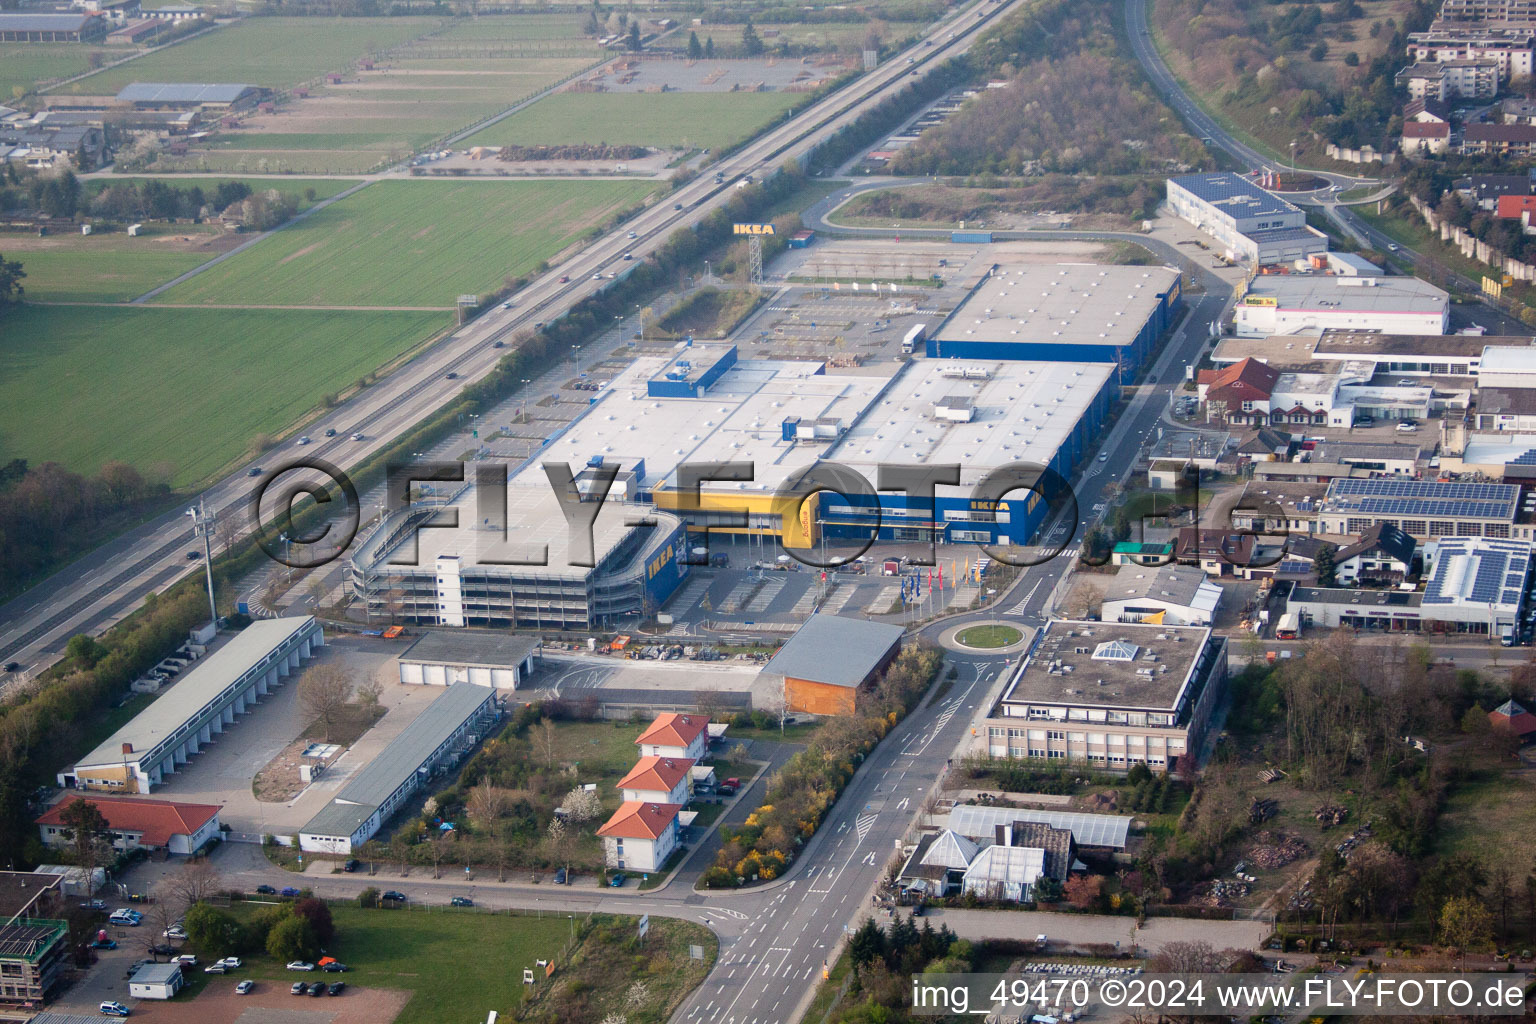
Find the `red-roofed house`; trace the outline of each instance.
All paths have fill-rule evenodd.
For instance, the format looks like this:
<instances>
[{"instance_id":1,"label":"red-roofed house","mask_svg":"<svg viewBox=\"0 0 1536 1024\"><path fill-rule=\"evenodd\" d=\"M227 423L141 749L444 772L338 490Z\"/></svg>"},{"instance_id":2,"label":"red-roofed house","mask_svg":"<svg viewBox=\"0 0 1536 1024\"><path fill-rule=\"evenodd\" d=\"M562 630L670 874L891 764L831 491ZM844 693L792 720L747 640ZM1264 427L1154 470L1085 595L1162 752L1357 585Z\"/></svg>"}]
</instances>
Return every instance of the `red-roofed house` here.
<instances>
[{"instance_id":1,"label":"red-roofed house","mask_svg":"<svg viewBox=\"0 0 1536 1024\"><path fill-rule=\"evenodd\" d=\"M657 717L645 731L636 740L642 756L675 758L681 760L702 760L708 743L707 733L709 722L708 716L671 713L666 713Z\"/></svg>"},{"instance_id":2,"label":"red-roofed house","mask_svg":"<svg viewBox=\"0 0 1536 1024\"><path fill-rule=\"evenodd\" d=\"M686 804L691 796L691 770L695 762L687 759L651 756L642 758L626 776L617 783L623 801Z\"/></svg>"},{"instance_id":3,"label":"red-roofed house","mask_svg":"<svg viewBox=\"0 0 1536 1024\"><path fill-rule=\"evenodd\" d=\"M1200 400L1206 409L1206 419L1238 424L1264 425L1269 423L1270 400L1281 371L1249 357L1207 375L1202 373L1198 379Z\"/></svg>"},{"instance_id":4,"label":"red-roofed house","mask_svg":"<svg viewBox=\"0 0 1536 1024\"><path fill-rule=\"evenodd\" d=\"M1404 123L1399 147L1403 153L1409 155L1425 153L1438 154L1445 152L1450 146L1450 125L1443 122L1431 122L1408 121Z\"/></svg>"},{"instance_id":5,"label":"red-roofed house","mask_svg":"<svg viewBox=\"0 0 1536 1024\"><path fill-rule=\"evenodd\" d=\"M115 849L126 852L136 849L164 849L173 854L192 854L220 833L219 806L134 798L91 798L91 802L106 820L112 845ZM51 847L67 847L73 843L73 831L63 823L62 816L67 807L80 797L57 803L36 820L44 844Z\"/></svg>"},{"instance_id":6,"label":"red-roofed house","mask_svg":"<svg viewBox=\"0 0 1536 1024\"><path fill-rule=\"evenodd\" d=\"M1496 730L1505 731L1525 741L1532 733L1536 733L1536 716L1511 699L1489 713L1490 722Z\"/></svg>"},{"instance_id":7,"label":"red-roofed house","mask_svg":"<svg viewBox=\"0 0 1536 1024\"><path fill-rule=\"evenodd\" d=\"M622 804L597 833L603 840L606 865L610 868L645 871L659 870L679 843L678 804L629 801Z\"/></svg>"}]
</instances>

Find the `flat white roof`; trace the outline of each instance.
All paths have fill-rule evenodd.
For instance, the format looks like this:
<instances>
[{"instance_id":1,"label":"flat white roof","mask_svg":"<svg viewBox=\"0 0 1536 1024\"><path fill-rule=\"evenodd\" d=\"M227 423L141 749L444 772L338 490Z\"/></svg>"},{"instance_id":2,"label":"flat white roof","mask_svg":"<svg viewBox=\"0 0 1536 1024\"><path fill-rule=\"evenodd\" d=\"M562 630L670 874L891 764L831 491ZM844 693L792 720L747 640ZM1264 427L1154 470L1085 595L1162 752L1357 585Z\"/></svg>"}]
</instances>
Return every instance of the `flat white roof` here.
<instances>
[{"instance_id":1,"label":"flat white roof","mask_svg":"<svg viewBox=\"0 0 1536 1024\"><path fill-rule=\"evenodd\" d=\"M1500 465L1510 463L1529 453L1536 460L1536 434L1501 433L1494 435L1479 434L1469 436L1461 458L1465 465Z\"/></svg>"},{"instance_id":2,"label":"flat white roof","mask_svg":"<svg viewBox=\"0 0 1536 1024\"><path fill-rule=\"evenodd\" d=\"M1246 292L1246 296L1275 298L1278 309L1334 312L1355 311L1386 313L1444 313L1448 307L1448 292L1413 277L1364 277L1297 275L1261 275L1254 278Z\"/></svg>"},{"instance_id":3,"label":"flat white roof","mask_svg":"<svg viewBox=\"0 0 1536 1024\"><path fill-rule=\"evenodd\" d=\"M711 482L708 490L770 491L824 455L834 439L785 441L783 423L787 419L839 421L845 429L859 417L891 378L883 375L838 375L821 373L822 362L742 359L698 398L657 398L647 394L647 382L672 360L669 356L639 358L599 393L602 397L513 477L512 486L526 485L548 490L541 463L563 462L579 473L595 455L630 472L641 459L645 462L644 489L674 485L677 466L688 461L750 461L755 467L754 483Z\"/></svg>"},{"instance_id":4,"label":"flat white roof","mask_svg":"<svg viewBox=\"0 0 1536 1024\"><path fill-rule=\"evenodd\" d=\"M830 460L859 470L873 483L877 463L932 464L958 463L962 468L961 487L969 487L993 468L1018 460L1048 466L1116 370L1114 363L1071 363L972 359L911 361L870 410L827 455ZM974 411L970 423L934 419L933 408L945 398L969 398ZM947 375L970 370L970 378Z\"/></svg>"},{"instance_id":5,"label":"flat white roof","mask_svg":"<svg viewBox=\"0 0 1536 1024\"><path fill-rule=\"evenodd\" d=\"M976 288L934 337L942 341L1033 342L1119 346L1133 341L1179 275L1168 267L1082 264L1000 266Z\"/></svg>"},{"instance_id":6,"label":"flat white roof","mask_svg":"<svg viewBox=\"0 0 1536 1024\"><path fill-rule=\"evenodd\" d=\"M1480 364L1480 372L1536 372L1536 347L1514 346L1488 346L1483 349Z\"/></svg>"},{"instance_id":7,"label":"flat white roof","mask_svg":"<svg viewBox=\"0 0 1536 1024\"><path fill-rule=\"evenodd\" d=\"M76 763L77 768L136 760L198 715L236 681L292 637L313 626L314 616L291 616L274 619L257 620L230 639L217 650L192 665L179 680L137 715ZM124 756L123 744L130 744L134 754Z\"/></svg>"}]
</instances>

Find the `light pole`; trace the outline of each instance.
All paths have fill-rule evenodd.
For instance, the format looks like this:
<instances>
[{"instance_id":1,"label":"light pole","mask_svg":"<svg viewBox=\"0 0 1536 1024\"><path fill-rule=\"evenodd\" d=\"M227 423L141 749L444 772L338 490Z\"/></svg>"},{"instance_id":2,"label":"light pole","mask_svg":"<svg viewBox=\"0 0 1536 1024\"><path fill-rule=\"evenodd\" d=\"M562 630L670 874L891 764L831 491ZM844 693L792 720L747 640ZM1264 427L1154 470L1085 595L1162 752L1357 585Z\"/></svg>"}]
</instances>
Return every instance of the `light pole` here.
<instances>
[{"instance_id":1,"label":"light pole","mask_svg":"<svg viewBox=\"0 0 1536 1024\"><path fill-rule=\"evenodd\" d=\"M531 379L524 378L520 380L522 394L521 395L522 402L521 419L523 423L527 423L527 416L526 407L528 386L532 383Z\"/></svg>"},{"instance_id":2,"label":"light pole","mask_svg":"<svg viewBox=\"0 0 1536 1024\"><path fill-rule=\"evenodd\" d=\"M216 514L208 512L205 507L204 500L200 497L197 506L188 509L186 514L193 519L194 535L202 537L204 543L205 571L210 610L210 622L217 628L218 616L215 599L211 562L211 541L216 521Z\"/></svg>"}]
</instances>

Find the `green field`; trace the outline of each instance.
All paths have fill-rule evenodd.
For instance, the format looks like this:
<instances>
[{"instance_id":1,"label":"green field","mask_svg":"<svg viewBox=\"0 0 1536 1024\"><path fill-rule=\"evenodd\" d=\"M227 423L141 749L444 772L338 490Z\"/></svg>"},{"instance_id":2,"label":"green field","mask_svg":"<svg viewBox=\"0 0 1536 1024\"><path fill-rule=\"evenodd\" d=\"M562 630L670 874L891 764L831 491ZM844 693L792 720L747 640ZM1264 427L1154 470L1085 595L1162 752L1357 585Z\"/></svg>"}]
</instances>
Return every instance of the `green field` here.
<instances>
[{"instance_id":1,"label":"green field","mask_svg":"<svg viewBox=\"0 0 1536 1024\"><path fill-rule=\"evenodd\" d=\"M126 175L118 177L103 177L86 179L83 184L88 194L94 196L114 184L129 184L140 185L149 180L161 181L178 188L189 188L194 185L210 195L222 184L232 181L243 182L254 190L273 190L293 198L301 211L311 205L306 193L313 189L315 200L327 198L357 184L356 180L329 178L299 178L295 177L267 178L237 177L192 179L149 175Z\"/></svg>"},{"instance_id":2,"label":"green field","mask_svg":"<svg viewBox=\"0 0 1536 1024\"><path fill-rule=\"evenodd\" d=\"M488 292L560 252L590 226L598 224L616 210L636 204L656 188L655 183L619 181L386 181L365 188L160 296L163 302L298 305L452 306L458 294Z\"/></svg>"},{"instance_id":3,"label":"green field","mask_svg":"<svg viewBox=\"0 0 1536 1024\"><path fill-rule=\"evenodd\" d=\"M83 44L7 44L0 44L0 103L6 103L33 89L37 84L65 78L88 71L91 52L103 53L108 60L120 59L134 52L132 48L104 49Z\"/></svg>"},{"instance_id":4,"label":"green field","mask_svg":"<svg viewBox=\"0 0 1536 1024\"><path fill-rule=\"evenodd\" d=\"M37 251L7 251L7 258L21 260L26 276L23 283L27 300L38 302L126 302L199 265L216 254L168 251L122 236L108 236L100 240L106 244ZM88 244L93 239L80 239Z\"/></svg>"},{"instance_id":5,"label":"green field","mask_svg":"<svg viewBox=\"0 0 1536 1024\"><path fill-rule=\"evenodd\" d=\"M660 148L716 148L755 135L765 124L796 103L808 99L806 94L777 92L755 93L561 93L548 97L509 118L487 128L465 141L465 145L548 145L590 143L650 146Z\"/></svg>"},{"instance_id":6,"label":"green field","mask_svg":"<svg viewBox=\"0 0 1536 1024\"><path fill-rule=\"evenodd\" d=\"M254 17L184 43L167 48L75 83L63 92L90 95L114 94L131 82L236 82L284 89L331 71L343 71L359 57L398 45L437 27L440 19L421 17L377 18Z\"/></svg>"},{"instance_id":7,"label":"green field","mask_svg":"<svg viewBox=\"0 0 1536 1024\"><path fill-rule=\"evenodd\" d=\"M93 471L106 461L120 459L144 469L164 465L174 485L196 483L246 450L256 434L286 429L328 394L352 383L448 324L449 316L437 313L158 309L151 307L21 307L6 313L6 358L0 381L0 460L57 461L79 471Z\"/></svg>"},{"instance_id":8,"label":"green field","mask_svg":"<svg viewBox=\"0 0 1536 1024\"><path fill-rule=\"evenodd\" d=\"M873 26L883 44L894 44L918 35L927 27L928 23L920 21L878 21L880 22L772 23L759 24L755 27L770 53L783 42L798 47L839 48L856 57ZM686 50L690 32L696 32L701 42L712 37L717 45L740 46L745 23L722 23L688 26L663 40L660 45L674 50Z\"/></svg>"}]
</instances>

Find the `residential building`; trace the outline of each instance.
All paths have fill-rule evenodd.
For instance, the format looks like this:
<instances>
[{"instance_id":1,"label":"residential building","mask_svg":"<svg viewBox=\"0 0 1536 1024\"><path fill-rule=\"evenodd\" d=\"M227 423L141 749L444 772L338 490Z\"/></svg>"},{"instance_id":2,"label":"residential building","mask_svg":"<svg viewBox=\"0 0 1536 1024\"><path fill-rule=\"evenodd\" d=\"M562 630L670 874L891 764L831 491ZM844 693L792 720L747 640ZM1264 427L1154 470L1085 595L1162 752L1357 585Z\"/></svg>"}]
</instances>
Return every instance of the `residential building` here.
<instances>
[{"instance_id":1,"label":"residential building","mask_svg":"<svg viewBox=\"0 0 1536 1024\"><path fill-rule=\"evenodd\" d=\"M1499 197L1506 195L1523 195L1536 194L1536 177L1530 173L1520 174L1478 174L1454 180L1451 187L1465 200L1484 210L1494 211Z\"/></svg>"},{"instance_id":2,"label":"residential building","mask_svg":"<svg viewBox=\"0 0 1536 1024\"><path fill-rule=\"evenodd\" d=\"M1450 146L1451 132L1449 124L1442 122L1423 123L1415 121L1404 122L1400 143L1400 150L1406 155L1439 155L1447 152Z\"/></svg>"},{"instance_id":3,"label":"residential building","mask_svg":"<svg viewBox=\"0 0 1536 1024\"><path fill-rule=\"evenodd\" d=\"M1124 565L1104 587L1100 616L1105 622L1211 626L1223 589L1208 580L1202 572L1191 567L1168 565L1155 568Z\"/></svg>"},{"instance_id":4,"label":"residential building","mask_svg":"<svg viewBox=\"0 0 1536 1024\"><path fill-rule=\"evenodd\" d=\"M1516 124L1468 124L1463 127L1462 134L1461 153L1468 155L1485 155L1524 158L1536 153L1536 125Z\"/></svg>"},{"instance_id":5,"label":"residential building","mask_svg":"<svg viewBox=\"0 0 1536 1024\"><path fill-rule=\"evenodd\" d=\"M46 169L67 164L77 167L93 167L101 162L105 154L105 140L102 128L92 125L60 126L45 124L33 127L0 126L0 144L16 148L7 159L20 162L35 169Z\"/></svg>"},{"instance_id":6,"label":"residential building","mask_svg":"<svg viewBox=\"0 0 1536 1024\"><path fill-rule=\"evenodd\" d=\"M1332 479L1318 512L1318 528L1321 533L1358 536L1379 524L1394 526L1417 539L1482 537L1508 538L1518 510L1519 486L1503 484L1374 478L1370 479Z\"/></svg>"},{"instance_id":7,"label":"residential building","mask_svg":"<svg viewBox=\"0 0 1536 1024\"><path fill-rule=\"evenodd\" d=\"M651 724L635 741L643 757L658 757L697 762L702 760L707 749L709 720L706 715L665 713L656 717Z\"/></svg>"},{"instance_id":8,"label":"residential building","mask_svg":"<svg viewBox=\"0 0 1536 1024\"><path fill-rule=\"evenodd\" d=\"M1111 563L1118 566L1132 565L1147 567L1157 567L1173 562L1174 543L1170 541L1158 542L1142 542L1124 541L1116 544L1111 551Z\"/></svg>"},{"instance_id":9,"label":"residential building","mask_svg":"<svg viewBox=\"0 0 1536 1024\"><path fill-rule=\"evenodd\" d=\"M1288 459L1294 439L1290 433L1267 426L1259 426L1240 441L1235 450L1237 456L1250 462L1266 462L1283 461Z\"/></svg>"},{"instance_id":10,"label":"residential building","mask_svg":"<svg viewBox=\"0 0 1536 1024\"><path fill-rule=\"evenodd\" d=\"M167 852L171 854L190 855L199 851L220 833L219 806L121 797L102 797L89 800L107 822L107 835L113 848L123 853L139 850ZM74 841L73 831L64 823L64 814L69 807L86 799L78 796L67 796L36 819L43 844L53 848L72 848Z\"/></svg>"},{"instance_id":11,"label":"residential building","mask_svg":"<svg viewBox=\"0 0 1536 1024\"><path fill-rule=\"evenodd\" d=\"M156 700L75 764L58 774L60 786L129 794L150 792L249 708L290 675L325 642L323 631L313 615L257 620L186 670L169 699Z\"/></svg>"},{"instance_id":12,"label":"residential building","mask_svg":"<svg viewBox=\"0 0 1536 1024\"><path fill-rule=\"evenodd\" d=\"M1256 265L1287 262L1329 250L1328 237L1307 225L1305 211L1259 186L1240 174L1223 172L1179 176L1167 180L1167 196L1170 209L1181 218L1214 238L1227 258Z\"/></svg>"},{"instance_id":13,"label":"residential building","mask_svg":"<svg viewBox=\"0 0 1536 1024\"><path fill-rule=\"evenodd\" d=\"M1395 527L1384 524L1377 524L1361 536L1355 543L1339 548L1334 556L1335 577L1342 586L1355 586L1362 583L1377 585L1394 585L1402 582L1412 574L1417 545L1413 537Z\"/></svg>"},{"instance_id":14,"label":"residential building","mask_svg":"<svg viewBox=\"0 0 1536 1024\"><path fill-rule=\"evenodd\" d=\"M329 801L298 833L301 850L338 854L353 854L383 826L425 783L460 764L502 717L496 689L467 682L452 683L369 762L354 772Z\"/></svg>"},{"instance_id":15,"label":"residential building","mask_svg":"<svg viewBox=\"0 0 1536 1024\"><path fill-rule=\"evenodd\" d=\"M624 802L596 833L603 841L605 863L609 868L634 871L656 871L662 869L680 841L679 805L642 802Z\"/></svg>"},{"instance_id":16,"label":"residential building","mask_svg":"<svg viewBox=\"0 0 1536 1024\"><path fill-rule=\"evenodd\" d=\"M1438 100L1426 98L1411 99L1405 106L1403 115L1405 122L1432 123L1448 124L1450 120L1450 105Z\"/></svg>"},{"instance_id":17,"label":"residential building","mask_svg":"<svg viewBox=\"0 0 1536 1024\"><path fill-rule=\"evenodd\" d=\"M763 677L782 680L782 691L788 711L824 715L853 715L859 691L872 687L899 652L904 629L899 625L820 613L812 615L763 668Z\"/></svg>"},{"instance_id":18,"label":"residential building","mask_svg":"<svg viewBox=\"0 0 1536 1024\"><path fill-rule=\"evenodd\" d=\"M1536 31L1530 26L1506 25L1455 25L1437 22L1427 31L1408 33L1408 55L1414 62L1490 59L1496 63L1500 82L1506 82L1515 77L1529 77L1533 69L1533 49L1536 45Z\"/></svg>"},{"instance_id":19,"label":"residential building","mask_svg":"<svg viewBox=\"0 0 1536 1024\"><path fill-rule=\"evenodd\" d=\"M463 629L459 631L428 631L409 646L398 658L399 681L403 684L448 685L458 682L468 682L497 689L515 689L531 675L542 656L542 642L537 636Z\"/></svg>"},{"instance_id":20,"label":"residential building","mask_svg":"<svg viewBox=\"0 0 1536 1024\"><path fill-rule=\"evenodd\" d=\"M1120 772L1139 762L1162 772L1202 749L1211 710L1219 704L1227 679L1227 640L1201 627L1052 620L1036 633L997 702L984 710L976 723L977 752L990 757L1076 761ZM1098 845L1085 840L1073 827L1078 846ZM1026 820L1050 820L1036 815Z\"/></svg>"},{"instance_id":21,"label":"residential building","mask_svg":"<svg viewBox=\"0 0 1536 1024\"><path fill-rule=\"evenodd\" d=\"M1258 360L1248 358L1226 367L1210 371L1201 371L1197 376L1198 394L1208 422L1261 425L1269 422L1270 398L1282 372Z\"/></svg>"},{"instance_id":22,"label":"residential building","mask_svg":"<svg viewBox=\"0 0 1536 1024\"><path fill-rule=\"evenodd\" d=\"M1449 296L1444 290L1412 277L1361 277L1299 274L1268 274L1255 277L1240 298L1234 312L1234 330L1239 336L1254 338L1330 329L1374 330L1399 334L1445 334L1449 321Z\"/></svg>"},{"instance_id":23,"label":"residential building","mask_svg":"<svg viewBox=\"0 0 1536 1024\"><path fill-rule=\"evenodd\" d=\"M1501 101L1501 118L1504 123L1517 124L1536 124L1536 102L1522 97L1512 97Z\"/></svg>"},{"instance_id":24,"label":"residential building","mask_svg":"<svg viewBox=\"0 0 1536 1024\"><path fill-rule=\"evenodd\" d=\"M92 13L22 13L8 11L0 13L0 42L88 42L105 35L111 23L106 17Z\"/></svg>"},{"instance_id":25,"label":"residential building","mask_svg":"<svg viewBox=\"0 0 1536 1024\"><path fill-rule=\"evenodd\" d=\"M666 757L647 756L642 758L616 785L625 803L641 803L686 805L691 797L691 781L694 762Z\"/></svg>"},{"instance_id":26,"label":"residential building","mask_svg":"<svg viewBox=\"0 0 1536 1024\"><path fill-rule=\"evenodd\" d=\"M1445 25L1489 22L1499 24L1536 24L1536 0L1443 0L1438 21Z\"/></svg>"},{"instance_id":27,"label":"residential building","mask_svg":"<svg viewBox=\"0 0 1536 1024\"><path fill-rule=\"evenodd\" d=\"M1497 95L1502 76L1500 61L1489 57L1478 57L1440 61L1422 61L1408 66L1397 74L1394 82L1414 99L1441 102L1456 100L1488 100Z\"/></svg>"},{"instance_id":28,"label":"residential building","mask_svg":"<svg viewBox=\"0 0 1536 1024\"><path fill-rule=\"evenodd\" d=\"M60 985L67 965L69 927L62 917L61 879L58 875L8 871L0 871L0 1003L35 1009L51 998Z\"/></svg>"}]
</instances>

